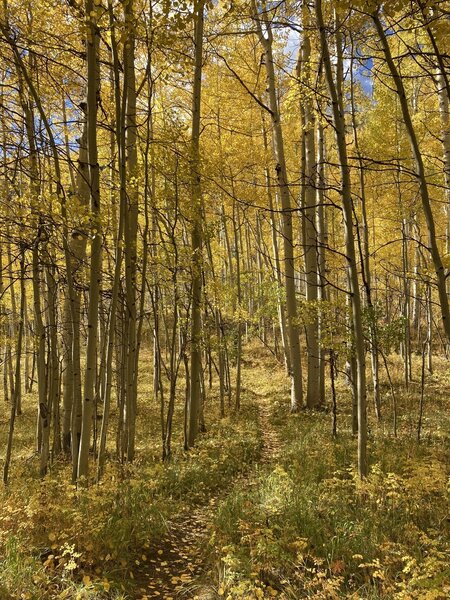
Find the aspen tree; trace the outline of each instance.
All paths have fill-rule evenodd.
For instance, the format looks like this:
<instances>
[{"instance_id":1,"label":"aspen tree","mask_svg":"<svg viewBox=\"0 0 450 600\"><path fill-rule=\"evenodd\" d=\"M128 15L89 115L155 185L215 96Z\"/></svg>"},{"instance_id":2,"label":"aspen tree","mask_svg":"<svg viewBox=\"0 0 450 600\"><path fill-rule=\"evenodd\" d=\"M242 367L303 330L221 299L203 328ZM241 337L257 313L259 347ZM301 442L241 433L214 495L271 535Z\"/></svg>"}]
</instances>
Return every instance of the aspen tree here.
<instances>
[{"instance_id":1,"label":"aspen tree","mask_svg":"<svg viewBox=\"0 0 450 600\"><path fill-rule=\"evenodd\" d=\"M302 38L297 67L301 90L300 101L302 105L304 123L303 128L303 136L305 152L304 170L304 203L302 207L303 235L303 241L305 268L306 301L311 304L310 309L311 314L306 325L306 335L308 358L308 369L306 403L309 409L324 403L324 398L321 394L319 337L317 311L318 289L318 246L316 220L316 182L317 174L315 140L315 117L312 96L312 84L313 74L312 63L310 9L304 1L301 8L302 19Z\"/></svg>"},{"instance_id":2,"label":"aspen tree","mask_svg":"<svg viewBox=\"0 0 450 600\"><path fill-rule=\"evenodd\" d=\"M135 44L135 20L133 6L133 0L127 0L124 4L126 35L124 47L124 69L123 84L126 89L126 120L125 124L126 138L126 166L127 206L125 211L124 234L125 282L125 344L127 344L126 359L126 382L124 436L124 447L126 458L130 462L134 459L135 445L135 427L137 404L136 392L137 332L136 278L138 211L138 183L136 101Z\"/></svg>"},{"instance_id":3,"label":"aspen tree","mask_svg":"<svg viewBox=\"0 0 450 600\"><path fill-rule=\"evenodd\" d=\"M24 333L24 322L25 300L26 291L25 288L25 247L23 243L20 252L20 301L19 318L17 338L16 351L15 377L13 394L11 399L8 438L4 465L3 474L3 480L4 484L8 484L9 470L10 466L14 431L17 408L17 404L21 389L21 384L20 380L23 337Z\"/></svg>"},{"instance_id":4,"label":"aspen tree","mask_svg":"<svg viewBox=\"0 0 450 600\"><path fill-rule=\"evenodd\" d=\"M430 19L436 17L434 8L428 8L426 4L421 0L417 0L422 14L424 27L431 43L437 63L435 78L435 82L438 95L439 109L442 127L441 133L442 137L444 172L445 196L447 217L446 232L446 254L450 254L450 111L449 107L450 99L450 83L448 74L442 53L439 48L437 40L430 25ZM450 284L447 280L447 291L450 292ZM431 14L427 13L431 10Z\"/></svg>"},{"instance_id":5,"label":"aspen tree","mask_svg":"<svg viewBox=\"0 0 450 600\"><path fill-rule=\"evenodd\" d=\"M237 306L238 311L237 316L238 321L237 328L236 359L236 372L235 395L235 409L239 411L240 407L241 384L242 332L242 296L241 273L241 266L242 246L240 251L239 249L241 245L239 238L239 233L241 229L241 224L239 216L239 208L234 198L233 200L232 215L234 242L236 261L236 284ZM234 189L233 178L231 178L232 183L233 195L234 197Z\"/></svg>"},{"instance_id":6,"label":"aspen tree","mask_svg":"<svg viewBox=\"0 0 450 600\"><path fill-rule=\"evenodd\" d=\"M9 398L7 376L7 369L6 367L8 359L8 348L6 320L7 311L4 302L4 293L5 287L3 273L3 261L2 244L0 244L0 314L1 324L0 333L4 341L4 345L2 349L2 359L4 368L3 375L3 392L5 401L8 402ZM5 172L4 176L5 188L7 179L6 172L6 161L4 161Z\"/></svg>"},{"instance_id":7,"label":"aspen tree","mask_svg":"<svg viewBox=\"0 0 450 600\"><path fill-rule=\"evenodd\" d=\"M72 301L74 291L70 263L70 253L68 245L67 215L66 204L62 183L62 171L57 146L51 125L44 110L41 98L30 74L33 67L32 63L28 68L23 57L17 46L16 39L10 35L10 30L8 22L8 7L7 0L3 0L5 21L0 21L0 28L12 51L19 81L23 78L23 86L28 89L30 100L27 104L22 100L25 116L25 122L31 150L30 154L31 158L32 172L38 174L33 112L31 99L35 106L48 139L54 171L54 178L56 186L56 193L61 211L62 223L62 235L68 294ZM46 336L42 315L40 299L40 245L47 243L49 234L41 219L38 217L37 232L33 245L32 259L34 312L36 336L38 340L38 348L37 365L39 397L38 442L38 447L40 451L40 473L42 477L46 474L49 455L49 443L50 413L47 404L47 388L45 354ZM33 191L40 191L39 184L41 178L37 176L32 178ZM35 209L36 213L39 194L34 194Z\"/></svg>"},{"instance_id":8,"label":"aspen tree","mask_svg":"<svg viewBox=\"0 0 450 600\"><path fill-rule=\"evenodd\" d=\"M3 276L3 257L0 251L0 265L1 273L0 292L1 296L0 311L2 322L1 332L4 338L4 349L3 364L4 368L3 379L4 401L9 402L14 392L13 387L14 387L12 375L13 368L12 361L10 326L9 319L7 318L8 312L5 307L4 302L4 298L5 290ZM7 153L3 151L3 190L5 198L9 198L10 188L7 173ZM11 243L10 238L9 223L7 223L6 230L6 255L8 270L11 271L10 248ZM1 116L1 122L3 133L2 137L3 147L7 148L6 136L7 128L4 111ZM4 93L2 88L0 91L0 102L4 106ZM23 99L23 90L20 95L22 99L22 107L24 110ZM13 281L9 275L11 288L13 285ZM21 89L21 81L19 78L19 92ZM11 302L15 296L11 291Z\"/></svg>"},{"instance_id":9,"label":"aspen tree","mask_svg":"<svg viewBox=\"0 0 450 600\"><path fill-rule=\"evenodd\" d=\"M198 433L201 386L201 309L202 287L202 248L203 244L202 223L202 198L200 168L200 139L201 103L203 48L204 4L204 0L194 0L194 43L195 47L194 64L194 74L192 104L191 162L192 200L191 220L192 272L192 308L190 374L189 424L188 433L188 445L192 446L195 442Z\"/></svg>"},{"instance_id":10,"label":"aspen tree","mask_svg":"<svg viewBox=\"0 0 450 600\"><path fill-rule=\"evenodd\" d=\"M40 473L42 477L46 474L49 454L49 439L50 429L47 393L46 366L45 354L46 346L46 335L41 298L41 257L48 239L48 235L38 211L38 201L41 191L34 124L34 115L30 99L26 99L22 75L23 71L22 65L16 56L16 65L19 81L19 94L24 113L26 129L30 151L31 191L32 197L32 213L36 219L37 230L32 249L33 298L35 333L37 344L36 353L38 390L37 449L40 453Z\"/></svg>"},{"instance_id":11,"label":"aspen tree","mask_svg":"<svg viewBox=\"0 0 450 600\"><path fill-rule=\"evenodd\" d=\"M450 341L450 316L446 282L447 275L443 265L436 237L436 231L424 163L417 137L411 117L404 85L402 79L393 59L383 25L380 19L379 10L371 14L382 48L388 69L392 77L398 97L405 126L410 143L415 163L416 171L415 175L418 182L423 211L428 229L429 249L436 274L442 321L446 337Z\"/></svg>"},{"instance_id":12,"label":"aspen tree","mask_svg":"<svg viewBox=\"0 0 450 600\"><path fill-rule=\"evenodd\" d=\"M291 362L291 409L294 413L300 409L303 397L303 389L297 303L295 292L295 275L293 229L292 224L293 216L291 204L285 157L283 133L276 90L274 62L272 50L273 36L271 26L264 11L260 11L255 1L253 0L252 6L259 39L264 51L264 63L266 71L270 113L272 126L274 157L276 161L276 173L278 192L280 197L282 216L282 231L284 254L284 279L286 299L287 325L288 338Z\"/></svg>"},{"instance_id":13,"label":"aspen tree","mask_svg":"<svg viewBox=\"0 0 450 600\"><path fill-rule=\"evenodd\" d=\"M443 157L444 169L445 198L447 215L446 236L446 254L450 254L450 107L450 100L448 94L448 87L445 81L443 73L439 70L436 75L436 85L438 93L439 103L439 108L442 126L441 134L442 138Z\"/></svg>"},{"instance_id":14,"label":"aspen tree","mask_svg":"<svg viewBox=\"0 0 450 600\"><path fill-rule=\"evenodd\" d=\"M353 139L358 165L358 173L361 209L361 226L362 236L361 253L362 277L369 320L370 340L370 349L373 389L373 399L375 412L377 419L381 418L379 375L378 340L377 326L375 308L372 297L372 288L369 241L369 231L367 215L367 206L365 172L363 157L360 146L359 139L358 125L356 119L357 114L355 100L354 63L354 51L352 47L352 55L350 61L350 89L351 111L351 123L353 135Z\"/></svg>"},{"instance_id":15,"label":"aspen tree","mask_svg":"<svg viewBox=\"0 0 450 600\"><path fill-rule=\"evenodd\" d=\"M212 277L214 282L214 315L218 348L218 366L219 388L219 403L221 416L225 417L225 392L226 362L226 344L222 314L218 294L218 285L210 239L205 240ZM231 249L226 222L225 209L221 193L220 217L222 234L219 238L225 242L230 268L232 274ZM217 130L219 150L219 159L222 165L224 162L221 129L220 116L220 105L217 111ZM220 170L220 177L221 187L224 188L225 183L224 171L223 166Z\"/></svg>"},{"instance_id":16,"label":"aspen tree","mask_svg":"<svg viewBox=\"0 0 450 600\"><path fill-rule=\"evenodd\" d=\"M77 479L87 478L88 472L94 401L94 390L97 362L98 315L100 289L100 277L102 238L100 218L100 189L97 138L97 109L100 91L100 78L98 56L99 36L93 0L86 0L85 13L87 21L87 36L86 40L87 62L87 131L91 214L91 228L89 288L88 329L86 356L86 364L82 405L82 419L78 466Z\"/></svg>"},{"instance_id":17,"label":"aspen tree","mask_svg":"<svg viewBox=\"0 0 450 600\"><path fill-rule=\"evenodd\" d=\"M162 458L167 461L171 459L172 451L171 446L178 377L181 362L185 352L185 336L182 336L180 322L181 306L179 284L180 257L176 232L178 227L180 214L179 205L177 173L178 167L178 161L176 159L174 189L174 203L173 207L166 206L167 217L160 217L171 247L172 255L170 267L171 277L173 307L169 316L163 314L163 320L166 330L166 336L168 359L164 366L169 382L169 395L167 403L167 413L164 420L165 401L161 395L161 418L163 447Z\"/></svg>"},{"instance_id":18,"label":"aspen tree","mask_svg":"<svg viewBox=\"0 0 450 600\"><path fill-rule=\"evenodd\" d=\"M82 404L81 379L81 349L80 332L81 310L81 293L74 287L72 296L67 293L64 305L65 363L63 386L63 417L62 436L63 450L67 451L71 450L73 470L73 475L76 479L79 441L81 427L81 408ZM80 106L83 116L83 125L79 145L78 161L75 178L75 186L74 193L82 210L89 206L89 175L87 151L87 141L86 106L84 102ZM72 276L74 281L79 281L86 256L87 235L82 228L74 228L69 242L70 260L70 266L73 272Z\"/></svg>"},{"instance_id":19,"label":"aspen tree","mask_svg":"<svg viewBox=\"0 0 450 600\"><path fill-rule=\"evenodd\" d=\"M365 353L362 322L361 301L356 260L356 256L353 233L353 211L351 189L350 171L347 153L345 126L345 119L342 101L340 101L337 86L333 74L331 59L322 9L322 0L315 1L317 24L319 30L325 76L331 100L331 104L336 143L340 162L342 211L343 216L347 266L350 289L352 319L355 341L355 349L357 368L357 400L358 422L358 472L361 477L365 477L368 472L367 457L367 429L366 396Z\"/></svg>"},{"instance_id":20,"label":"aspen tree","mask_svg":"<svg viewBox=\"0 0 450 600\"><path fill-rule=\"evenodd\" d=\"M270 214L271 232L272 248L274 269L274 277L278 285L277 296L277 308L279 325L284 359L284 363L287 374L290 375L291 371L291 361L289 344L287 338L286 309L285 302L282 296L281 287L282 289L282 272L280 260L280 255L278 241L278 227L276 221L276 211L274 207L273 197L271 187L271 181L269 167L265 166L265 175L267 191L268 205ZM263 131L265 149L267 152L267 138L264 126Z\"/></svg>"},{"instance_id":21,"label":"aspen tree","mask_svg":"<svg viewBox=\"0 0 450 600\"><path fill-rule=\"evenodd\" d=\"M47 293L47 302L48 324L49 333L48 336L49 345L47 365L47 381L48 389L47 400L49 417L53 424L53 434L52 451L53 457L61 452L61 438L60 417L59 413L60 405L60 382L59 363L58 344L57 321L57 307L56 305L58 297L56 286L54 261L48 256L49 263L45 269L45 274ZM50 437L50 428L47 433Z\"/></svg>"},{"instance_id":22,"label":"aspen tree","mask_svg":"<svg viewBox=\"0 0 450 600\"><path fill-rule=\"evenodd\" d=\"M13 354L12 349L13 341L16 336L18 320L15 286L15 277L13 272L14 258L13 260L11 234L9 224L7 227L7 242L6 246L7 250L8 270L7 268L9 283L8 287L10 299L11 308L9 316L9 333L8 337L10 341L9 345L8 366L10 382L10 391L11 397L16 397L16 410L20 416L21 410L21 393L20 390L17 396L14 392L15 383L13 361L12 356Z\"/></svg>"},{"instance_id":23,"label":"aspen tree","mask_svg":"<svg viewBox=\"0 0 450 600\"><path fill-rule=\"evenodd\" d=\"M326 257L325 250L328 244L328 238L326 214L324 203L325 203L325 149L324 128L321 122L317 123L317 141L316 145L317 157L317 197L316 201L317 207L316 219L317 235L318 275L317 280L318 290L318 294L321 304L319 307L318 322L318 329L319 339L321 343L320 354L320 398L325 398L325 376L326 350L323 346L324 317L322 307L324 302L328 299L326 271ZM333 363L334 355L330 352L330 373L334 376L335 366Z\"/></svg>"},{"instance_id":24,"label":"aspen tree","mask_svg":"<svg viewBox=\"0 0 450 600\"><path fill-rule=\"evenodd\" d=\"M119 206L118 223L114 229L115 243L114 269L112 287L112 295L110 305L110 315L107 338L105 374L105 384L103 398L103 412L100 433L97 468L97 482L103 475L105 461L106 441L109 421L111 397L113 381L113 358L115 347L115 340L121 272L123 257L123 235L125 206L124 171L124 155L125 151L122 100L120 90L120 76L119 61L112 1L108 0L108 12L111 37L111 51L112 61L110 78L111 82L114 107L114 139L111 143L110 148L113 155L115 146L117 143L118 161L120 176Z\"/></svg>"},{"instance_id":25,"label":"aspen tree","mask_svg":"<svg viewBox=\"0 0 450 600\"><path fill-rule=\"evenodd\" d=\"M402 313L404 317L404 334L402 342L405 388L408 389L411 378L411 334L410 327L411 305L411 287L408 273L410 268L409 249L409 222L405 217L402 221L402 272L401 281L403 288L403 308ZM399 186L399 199L401 199L400 184Z\"/></svg>"}]
</instances>

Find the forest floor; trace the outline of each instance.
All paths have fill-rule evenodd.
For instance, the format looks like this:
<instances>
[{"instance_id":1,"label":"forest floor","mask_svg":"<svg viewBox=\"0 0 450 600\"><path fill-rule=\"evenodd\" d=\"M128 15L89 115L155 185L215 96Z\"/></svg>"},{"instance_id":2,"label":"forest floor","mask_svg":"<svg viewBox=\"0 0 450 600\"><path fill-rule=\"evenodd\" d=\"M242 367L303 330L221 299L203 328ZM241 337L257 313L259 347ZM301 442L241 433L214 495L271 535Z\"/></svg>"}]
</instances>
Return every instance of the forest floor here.
<instances>
[{"instance_id":1,"label":"forest floor","mask_svg":"<svg viewBox=\"0 0 450 600\"><path fill-rule=\"evenodd\" d=\"M257 488L260 482L261 468L276 462L281 445L277 429L273 426L269 393L254 388L246 393L252 397L252 401L257 408L258 427L262 437L262 443L259 456L249 467L247 471L239 474L231 481L226 490L219 490L210 497L207 502L180 516L168 524L168 531L159 542L150 546L139 573L133 573L137 581L137 598L144 600L148 598L163 598L167 600L183 597L197 598L203 600L215 599L222 590L218 590L214 582L208 581L211 577L211 555L204 551L209 545L211 534L211 527L219 505L223 503L228 493L237 485L248 489ZM253 372L255 380L266 377L265 372Z\"/></svg>"},{"instance_id":2,"label":"forest floor","mask_svg":"<svg viewBox=\"0 0 450 600\"><path fill-rule=\"evenodd\" d=\"M236 473L226 486L215 491L204 504L170 523L168 536L155 545L149 568L144 569L147 585L139 589L136 598L196 598L200 600L276 598L294 600L305 598L330 599L337 598L368 599L393 598L444 599L450 595L448 496L448 427L446 365L437 361L435 374L427 376L423 439L418 445L416 435L420 382L418 377L404 390L398 360L390 359L397 412L397 435L393 431L393 392L387 381L382 385L383 420L378 424L369 408L371 475L364 484L357 477L355 440L350 431L351 417L349 391L342 378L337 383L339 403L337 438L331 438L331 415L329 411L311 411L293 415L288 412L288 383L282 369L266 352L254 350L244 363L245 401L257 407L257 419L261 440L260 452L243 472Z\"/></svg>"},{"instance_id":3,"label":"forest floor","mask_svg":"<svg viewBox=\"0 0 450 600\"><path fill-rule=\"evenodd\" d=\"M393 388L384 376L381 385L383 419L378 424L369 406L370 476L362 483L356 472L356 441L351 432L351 399L342 375L336 383L338 403L337 437L332 438L330 410L289 413L289 382L281 365L264 349L254 344L246 348L243 370L242 411L219 419L216 385L210 391L206 409L207 431L189 453L182 451L183 398L177 404L172 462L161 464L158 407L149 399L149 382L142 380L136 463L128 468L111 460L101 484L78 490L70 482L70 463L57 459L43 482L36 475L38 458L33 454L35 396L24 398L23 415L18 419L10 484L0 492L0 600L148 600L152 599L253 600L276 597L282 600L351 598L364 600L395 599L442 600L450 596L448 489L450 384L446 359L435 357L433 374L426 374L422 439L416 442L420 389L420 356L414 360L414 379L405 390L399 357L388 357ZM396 399L397 431L394 436L392 390Z\"/></svg>"}]
</instances>

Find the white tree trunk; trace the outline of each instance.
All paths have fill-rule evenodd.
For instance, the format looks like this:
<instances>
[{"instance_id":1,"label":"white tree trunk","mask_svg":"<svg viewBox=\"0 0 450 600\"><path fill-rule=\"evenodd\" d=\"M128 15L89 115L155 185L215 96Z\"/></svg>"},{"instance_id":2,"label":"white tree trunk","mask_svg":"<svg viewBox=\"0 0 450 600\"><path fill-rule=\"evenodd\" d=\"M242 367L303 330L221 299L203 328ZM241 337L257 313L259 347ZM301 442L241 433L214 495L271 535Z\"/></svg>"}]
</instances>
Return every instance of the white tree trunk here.
<instances>
[{"instance_id":1,"label":"white tree trunk","mask_svg":"<svg viewBox=\"0 0 450 600\"><path fill-rule=\"evenodd\" d=\"M295 412L300 409L303 397L302 373L299 330L295 286L294 246L293 239L292 213L285 157L283 135L276 91L275 73L272 49L273 38L270 24L265 18L265 13L259 15L255 2L253 2L253 11L260 41L264 51L264 59L266 71L270 114L271 114L274 155L276 162L276 174L282 213L282 232L284 252L284 278L286 298L287 328L291 362L291 410Z\"/></svg>"}]
</instances>

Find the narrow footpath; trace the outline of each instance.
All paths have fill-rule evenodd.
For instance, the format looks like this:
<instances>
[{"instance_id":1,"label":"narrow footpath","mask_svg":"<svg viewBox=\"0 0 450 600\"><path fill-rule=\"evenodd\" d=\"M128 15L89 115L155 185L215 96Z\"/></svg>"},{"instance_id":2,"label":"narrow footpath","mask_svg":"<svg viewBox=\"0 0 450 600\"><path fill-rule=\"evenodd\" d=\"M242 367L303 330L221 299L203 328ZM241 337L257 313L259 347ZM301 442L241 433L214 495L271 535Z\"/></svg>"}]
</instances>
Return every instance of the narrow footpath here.
<instances>
[{"instance_id":1,"label":"narrow footpath","mask_svg":"<svg viewBox=\"0 0 450 600\"><path fill-rule=\"evenodd\" d=\"M225 491L221 490L209 499L208 503L195 508L192 512L172 521L169 525L167 534L160 539L157 545L146 550L139 568L139 580L141 584L137 591L136 600L150 600L156 598L167 600L191 599L210 600L217 597L216 589L208 573L211 566L207 559L206 547L210 536L209 528L219 504L236 484L245 482L246 487L258 486L260 467L276 460L281 445L278 434L271 421L271 397L252 388L251 392L252 400L258 407L259 426L263 440L263 444L259 460L254 463L247 472L236 477L232 485Z\"/></svg>"}]
</instances>

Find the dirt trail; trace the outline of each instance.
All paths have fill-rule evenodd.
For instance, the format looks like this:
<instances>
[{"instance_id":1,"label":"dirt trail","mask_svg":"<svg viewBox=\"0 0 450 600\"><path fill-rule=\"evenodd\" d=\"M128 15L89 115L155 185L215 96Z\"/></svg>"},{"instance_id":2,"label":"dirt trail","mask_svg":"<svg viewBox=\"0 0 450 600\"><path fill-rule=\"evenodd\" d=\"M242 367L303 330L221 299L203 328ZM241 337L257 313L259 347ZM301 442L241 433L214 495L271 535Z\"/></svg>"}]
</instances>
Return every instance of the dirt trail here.
<instances>
[{"instance_id":1,"label":"dirt trail","mask_svg":"<svg viewBox=\"0 0 450 600\"><path fill-rule=\"evenodd\" d=\"M148 548L145 562L141 566L139 579L142 581L142 585L138 590L137 598L144 600L154 598L162 598L166 600L174 600L180 598L195 598L200 592L200 580L205 571L204 546L207 542L208 536L208 525L214 512L217 498L212 498L208 505L196 508L191 514L175 520L169 525L168 533L160 539L158 545Z\"/></svg>"},{"instance_id":2,"label":"dirt trail","mask_svg":"<svg viewBox=\"0 0 450 600\"><path fill-rule=\"evenodd\" d=\"M210 498L208 504L195 508L190 514L186 514L170 523L168 533L154 546L147 549L138 568L139 574L139 586L135 598L141 600L160 598L166 600L178 600L184 598L206 600L217 597L212 586L208 586L205 580L209 566L206 560L205 547L209 538L209 525L212 521L217 505L235 484L244 480L247 487L258 485L258 474L261 466L273 461L279 452L281 445L278 435L270 420L270 404L267 396L251 390L259 409L259 425L264 440L259 460L252 465L249 471L236 477L227 492L219 492Z\"/></svg>"}]
</instances>

